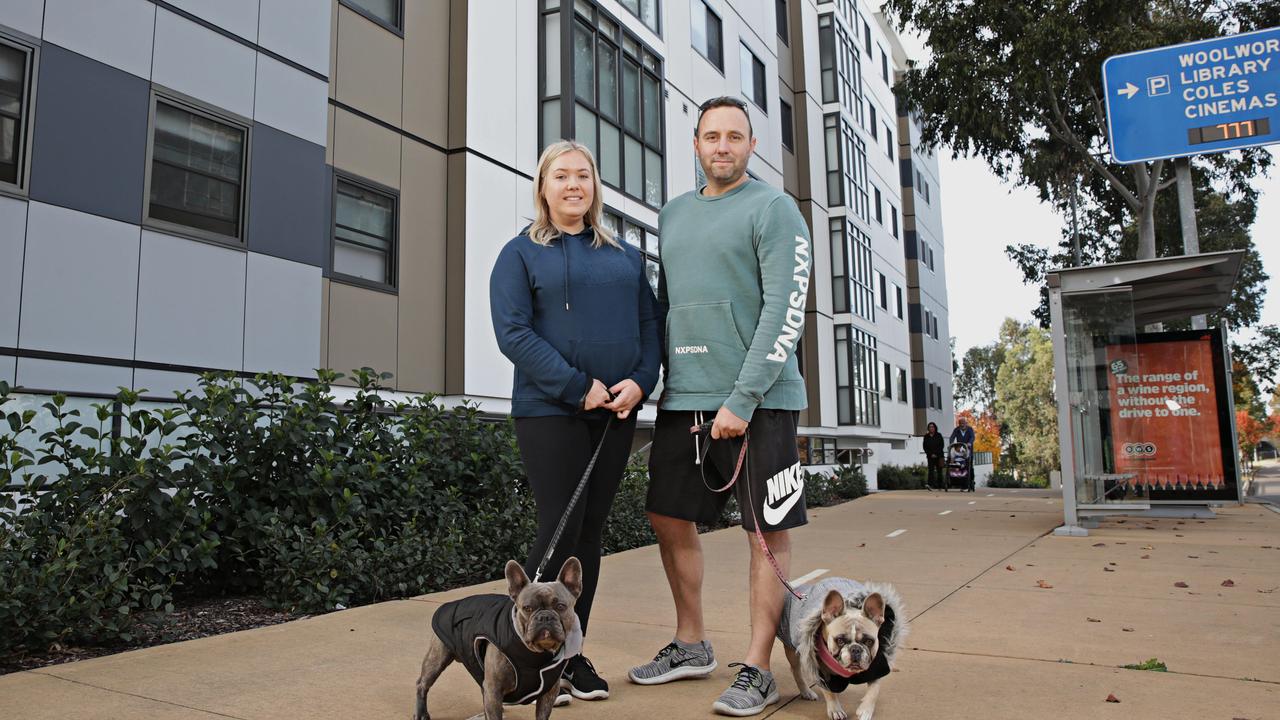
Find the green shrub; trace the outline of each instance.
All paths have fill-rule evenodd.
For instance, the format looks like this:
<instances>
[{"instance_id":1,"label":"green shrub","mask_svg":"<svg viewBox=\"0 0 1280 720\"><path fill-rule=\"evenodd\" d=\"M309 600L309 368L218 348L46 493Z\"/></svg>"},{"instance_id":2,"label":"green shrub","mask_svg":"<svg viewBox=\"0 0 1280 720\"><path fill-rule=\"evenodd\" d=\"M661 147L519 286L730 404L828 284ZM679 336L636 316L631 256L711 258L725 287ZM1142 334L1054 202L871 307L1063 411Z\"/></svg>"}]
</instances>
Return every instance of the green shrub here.
<instances>
[{"instance_id":1,"label":"green shrub","mask_svg":"<svg viewBox=\"0 0 1280 720\"><path fill-rule=\"evenodd\" d=\"M867 494L866 482L860 465L840 465L830 474L805 472L806 503L808 507L823 507L838 504L847 500L859 498Z\"/></svg>"},{"instance_id":2,"label":"green shrub","mask_svg":"<svg viewBox=\"0 0 1280 720\"><path fill-rule=\"evenodd\" d=\"M989 477L987 483L987 487L996 488L1019 488L1023 487L1021 481L1016 478L1011 470L1003 470L994 471Z\"/></svg>"},{"instance_id":3,"label":"green shrub","mask_svg":"<svg viewBox=\"0 0 1280 720\"><path fill-rule=\"evenodd\" d=\"M927 468L923 465L901 466L886 464L879 467L876 474L878 490L915 490L925 488L927 476Z\"/></svg>"}]
</instances>

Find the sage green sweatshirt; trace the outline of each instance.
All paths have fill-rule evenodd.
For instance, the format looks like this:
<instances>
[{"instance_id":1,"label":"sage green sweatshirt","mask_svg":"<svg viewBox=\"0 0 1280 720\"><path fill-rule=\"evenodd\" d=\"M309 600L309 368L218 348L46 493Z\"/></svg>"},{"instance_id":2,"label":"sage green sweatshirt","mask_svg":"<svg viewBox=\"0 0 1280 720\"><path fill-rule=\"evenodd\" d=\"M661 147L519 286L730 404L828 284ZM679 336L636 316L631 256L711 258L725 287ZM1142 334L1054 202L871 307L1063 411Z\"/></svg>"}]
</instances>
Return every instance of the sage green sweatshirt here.
<instances>
[{"instance_id":1,"label":"sage green sweatshirt","mask_svg":"<svg viewBox=\"0 0 1280 720\"><path fill-rule=\"evenodd\" d=\"M749 421L757 407L798 411L806 406L805 388L794 352L803 332L811 264L811 243L808 229L793 199L764 182L750 180L725 194L708 198L695 189L670 201L660 212L659 229L662 245L658 301L666 310L666 367L662 409L715 411L724 406L741 418Z\"/></svg>"}]
</instances>

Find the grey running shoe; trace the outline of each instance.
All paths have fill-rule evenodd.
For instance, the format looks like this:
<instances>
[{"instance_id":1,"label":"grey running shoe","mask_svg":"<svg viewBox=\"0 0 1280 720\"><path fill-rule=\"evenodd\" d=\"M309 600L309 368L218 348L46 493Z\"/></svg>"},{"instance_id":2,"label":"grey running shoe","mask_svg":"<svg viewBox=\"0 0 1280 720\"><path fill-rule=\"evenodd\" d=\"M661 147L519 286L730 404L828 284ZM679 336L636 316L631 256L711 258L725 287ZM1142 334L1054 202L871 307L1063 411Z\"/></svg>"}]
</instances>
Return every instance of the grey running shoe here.
<instances>
[{"instance_id":1,"label":"grey running shoe","mask_svg":"<svg viewBox=\"0 0 1280 720\"><path fill-rule=\"evenodd\" d=\"M730 667L741 667L734 681L713 705L713 710L718 713L733 716L750 716L762 712L766 707L779 701L779 693L772 673L744 663L731 663Z\"/></svg>"},{"instance_id":2,"label":"grey running shoe","mask_svg":"<svg viewBox=\"0 0 1280 720\"><path fill-rule=\"evenodd\" d=\"M629 679L635 683L645 685L656 685L680 679L706 677L718 667L711 645L703 640L699 650L688 650L673 642L662 648L651 662L631 669L628 674Z\"/></svg>"}]
</instances>

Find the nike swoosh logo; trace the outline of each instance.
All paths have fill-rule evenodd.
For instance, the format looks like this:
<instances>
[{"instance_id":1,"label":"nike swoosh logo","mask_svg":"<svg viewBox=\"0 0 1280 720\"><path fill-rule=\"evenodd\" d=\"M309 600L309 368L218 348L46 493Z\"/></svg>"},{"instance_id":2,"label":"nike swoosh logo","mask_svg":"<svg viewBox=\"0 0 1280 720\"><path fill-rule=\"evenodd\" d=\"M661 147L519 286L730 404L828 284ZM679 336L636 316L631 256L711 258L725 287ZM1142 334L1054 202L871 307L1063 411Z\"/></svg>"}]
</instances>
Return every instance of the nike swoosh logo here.
<instances>
[{"instance_id":1,"label":"nike swoosh logo","mask_svg":"<svg viewBox=\"0 0 1280 720\"><path fill-rule=\"evenodd\" d=\"M701 659L697 657L692 656L677 660L673 660L670 664L671 668L679 667L699 659Z\"/></svg>"},{"instance_id":2,"label":"nike swoosh logo","mask_svg":"<svg viewBox=\"0 0 1280 720\"><path fill-rule=\"evenodd\" d=\"M803 484L794 490L778 507L772 507L766 502L763 508L763 518L765 523L772 526L780 524L792 508L800 499L803 493Z\"/></svg>"}]
</instances>

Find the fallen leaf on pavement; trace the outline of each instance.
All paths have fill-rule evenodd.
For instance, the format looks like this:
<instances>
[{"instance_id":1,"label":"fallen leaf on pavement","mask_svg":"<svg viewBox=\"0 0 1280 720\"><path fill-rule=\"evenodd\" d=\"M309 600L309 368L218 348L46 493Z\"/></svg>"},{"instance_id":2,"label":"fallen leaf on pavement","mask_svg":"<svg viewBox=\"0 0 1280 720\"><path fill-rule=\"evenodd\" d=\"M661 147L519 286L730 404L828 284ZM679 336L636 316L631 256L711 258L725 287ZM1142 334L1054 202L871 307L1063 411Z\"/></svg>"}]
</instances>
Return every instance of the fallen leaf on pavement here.
<instances>
[{"instance_id":1,"label":"fallen leaf on pavement","mask_svg":"<svg viewBox=\"0 0 1280 720\"><path fill-rule=\"evenodd\" d=\"M1010 565L1006 565L1006 568L1004 568L1008 571L1015 571L1015 569L1014 567Z\"/></svg>"},{"instance_id":2,"label":"fallen leaf on pavement","mask_svg":"<svg viewBox=\"0 0 1280 720\"><path fill-rule=\"evenodd\" d=\"M1174 583L1174 587L1181 588L1188 588L1189 586L1188 584L1182 581L1179 581Z\"/></svg>"},{"instance_id":3,"label":"fallen leaf on pavement","mask_svg":"<svg viewBox=\"0 0 1280 720\"><path fill-rule=\"evenodd\" d=\"M1175 534L1175 537L1179 537L1180 538L1185 536L1181 534L1180 534Z\"/></svg>"},{"instance_id":4,"label":"fallen leaf on pavement","mask_svg":"<svg viewBox=\"0 0 1280 720\"><path fill-rule=\"evenodd\" d=\"M1275 590L1280 589L1280 587L1274 587L1267 589L1258 589L1257 592L1262 593L1273 593Z\"/></svg>"},{"instance_id":5,"label":"fallen leaf on pavement","mask_svg":"<svg viewBox=\"0 0 1280 720\"><path fill-rule=\"evenodd\" d=\"M1144 550L1154 550L1153 546L1146 545L1148 546L1142 546L1141 549Z\"/></svg>"},{"instance_id":6,"label":"fallen leaf on pavement","mask_svg":"<svg viewBox=\"0 0 1280 720\"><path fill-rule=\"evenodd\" d=\"M1120 703L1121 701L1113 694L1109 694L1106 699L1106 702L1111 703Z\"/></svg>"},{"instance_id":7,"label":"fallen leaf on pavement","mask_svg":"<svg viewBox=\"0 0 1280 720\"><path fill-rule=\"evenodd\" d=\"M1112 566L1116 566L1118 564L1114 562L1109 562L1108 565Z\"/></svg>"},{"instance_id":8,"label":"fallen leaf on pavement","mask_svg":"<svg viewBox=\"0 0 1280 720\"><path fill-rule=\"evenodd\" d=\"M1029 567L1033 567L1036 565L1032 563L1026 563L1026 566Z\"/></svg>"},{"instance_id":9,"label":"fallen leaf on pavement","mask_svg":"<svg viewBox=\"0 0 1280 720\"><path fill-rule=\"evenodd\" d=\"M1150 555L1144 555L1139 559L1150 559Z\"/></svg>"},{"instance_id":10,"label":"fallen leaf on pavement","mask_svg":"<svg viewBox=\"0 0 1280 720\"><path fill-rule=\"evenodd\" d=\"M1090 617L1086 617L1087 621L1093 623L1100 623L1103 622L1099 619L1094 618Z\"/></svg>"},{"instance_id":11,"label":"fallen leaf on pavement","mask_svg":"<svg viewBox=\"0 0 1280 720\"><path fill-rule=\"evenodd\" d=\"M867 546L866 545L865 541L864 543L860 543L858 546L859 548Z\"/></svg>"},{"instance_id":12,"label":"fallen leaf on pavement","mask_svg":"<svg viewBox=\"0 0 1280 720\"><path fill-rule=\"evenodd\" d=\"M1199 556L1195 555L1188 555L1187 557L1191 559L1199 559Z\"/></svg>"},{"instance_id":13,"label":"fallen leaf on pavement","mask_svg":"<svg viewBox=\"0 0 1280 720\"><path fill-rule=\"evenodd\" d=\"M1093 547L1104 547L1107 545L1104 543L1099 542L1094 544L1093 543Z\"/></svg>"},{"instance_id":14,"label":"fallen leaf on pavement","mask_svg":"<svg viewBox=\"0 0 1280 720\"><path fill-rule=\"evenodd\" d=\"M1225 579L1221 584L1222 587L1234 587L1235 583L1230 579Z\"/></svg>"},{"instance_id":15,"label":"fallen leaf on pavement","mask_svg":"<svg viewBox=\"0 0 1280 720\"><path fill-rule=\"evenodd\" d=\"M1116 542L1117 545L1125 545L1128 543L1124 542Z\"/></svg>"},{"instance_id":16,"label":"fallen leaf on pavement","mask_svg":"<svg viewBox=\"0 0 1280 720\"><path fill-rule=\"evenodd\" d=\"M1106 572L1115 572L1115 570L1114 569L1110 567L1104 566L1103 569Z\"/></svg>"},{"instance_id":17,"label":"fallen leaf on pavement","mask_svg":"<svg viewBox=\"0 0 1280 720\"><path fill-rule=\"evenodd\" d=\"M1125 632L1134 632L1134 628L1130 627L1122 627L1122 631Z\"/></svg>"},{"instance_id":18,"label":"fallen leaf on pavement","mask_svg":"<svg viewBox=\"0 0 1280 720\"><path fill-rule=\"evenodd\" d=\"M1037 587L1044 589L1050 589L1054 586L1041 579L1037 581Z\"/></svg>"}]
</instances>

